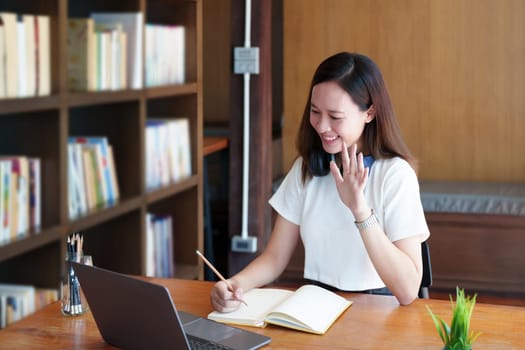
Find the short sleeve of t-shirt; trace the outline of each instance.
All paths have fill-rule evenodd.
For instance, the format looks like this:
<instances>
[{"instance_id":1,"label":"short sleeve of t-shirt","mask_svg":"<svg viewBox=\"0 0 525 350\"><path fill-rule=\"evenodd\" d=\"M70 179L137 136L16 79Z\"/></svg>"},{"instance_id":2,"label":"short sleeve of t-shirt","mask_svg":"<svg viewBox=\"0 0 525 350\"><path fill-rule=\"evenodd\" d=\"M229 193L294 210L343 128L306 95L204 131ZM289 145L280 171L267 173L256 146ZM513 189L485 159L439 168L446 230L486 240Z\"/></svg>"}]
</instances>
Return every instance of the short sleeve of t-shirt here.
<instances>
[{"instance_id":1,"label":"short sleeve of t-shirt","mask_svg":"<svg viewBox=\"0 0 525 350\"><path fill-rule=\"evenodd\" d=\"M376 206L375 209L380 217L385 233L391 241L395 241L405 238L417 235L423 235L422 240L428 239L429 231L425 218L420 196L419 186L416 174L407 162L398 158L388 159L381 161L374 165L373 169L376 173L371 176L369 180L374 183L369 184L375 191L365 191L365 196L369 197L369 202Z\"/></svg>"},{"instance_id":2,"label":"short sleeve of t-shirt","mask_svg":"<svg viewBox=\"0 0 525 350\"><path fill-rule=\"evenodd\" d=\"M292 167L273 196L269 200L270 205L285 219L297 225L300 224L302 212L302 207L304 192L304 187L301 180L301 166L302 162L299 157L294 163Z\"/></svg>"}]
</instances>

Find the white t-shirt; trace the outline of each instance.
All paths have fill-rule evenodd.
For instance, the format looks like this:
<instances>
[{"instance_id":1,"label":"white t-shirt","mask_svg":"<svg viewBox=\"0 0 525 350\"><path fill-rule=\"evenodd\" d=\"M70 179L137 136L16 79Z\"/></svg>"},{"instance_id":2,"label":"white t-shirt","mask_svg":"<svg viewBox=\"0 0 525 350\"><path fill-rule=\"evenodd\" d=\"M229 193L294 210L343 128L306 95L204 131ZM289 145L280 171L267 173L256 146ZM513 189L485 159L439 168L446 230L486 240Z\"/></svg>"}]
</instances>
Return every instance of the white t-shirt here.
<instances>
[{"instance_id":1,"label":"white t-shirt","mask_svg":"<svg viewBox=\"0 0 525 350\"><path fill-rule=\"evenodd\" d=\"M354 223L355 220L351 211L340 199L332 174L321 177L314 177L303 185L301 178L301 169L302 159L298 158L276 192L269 201L270 205L285 219L300 226L300 233L305 249L305 258L304 277L330 285L342 290L357 291L384 287L385 285L377 273L367 253L359 233ZM367 202L374 211L379 223L390 240L394 241L422 234L421 241L427 240L429 233L421 203L418 181L415 172L406 161L400 158L384 159L373 162L364 194Z\"/></svg>"}]
</instances>

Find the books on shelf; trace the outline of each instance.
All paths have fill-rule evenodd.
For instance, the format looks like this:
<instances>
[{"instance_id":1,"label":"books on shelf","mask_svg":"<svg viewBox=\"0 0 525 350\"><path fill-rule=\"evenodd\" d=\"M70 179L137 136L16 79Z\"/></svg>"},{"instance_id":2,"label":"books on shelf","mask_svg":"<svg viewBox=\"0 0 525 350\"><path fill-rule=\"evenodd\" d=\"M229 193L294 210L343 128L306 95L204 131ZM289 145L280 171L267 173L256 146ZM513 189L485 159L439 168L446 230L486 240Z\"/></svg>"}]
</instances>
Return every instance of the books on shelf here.
<instances>
[{"instance_id":1,"label":"books on shelf","mask_svg":"<svg viewBox=\"0 0 525 350\"><path fill-rule=\"evenodd\" d=\"M35 288L34 286L28 285L12 284L0 283L0 328L4 328L9 325L25 317L46 305L50 303L58 300L58 290L54 289L49 289Z\"/></svg>"},{"instance_id":2,"label":"books on shelf","mask_svg":"<svg viewBox=\"0 0 525 350\"><path fill-rule=\"evenodd\" d=\"M135 89L141 89L143 86L142 77L143 63L142 52L143 48L142 44L143 40L143 25L144 27L143 14L140 12L95 12L91 14L96 26L104 26L107 28L113 28L111 31L121 28L120 32L125 34L125 39L116 35L116 41L120 41L124 40L125 42L122 52L127 57L125 82L126 80L128 88ZM115 72L120 69L114 69Z\"/></svg>"},{"instance_id":3,"label":"books on shelf","mask_svg":"<svg viewBox=\"0 0 525 350\"><path fill-rule=\"evenodd\" d=\"M68 88L73 91L97 91L126 89L128 85L128 75L127 71L128 61L128 35L121 22L97 21L93 18L68 18Z\"/></svg>"},{"instance_id":4,"label":"books on shelf","mask_svg":"<svg viewBox=\"0 0 525 350\"><path fill-rule=\"evenodd\" d=\"M5 243L20 237L24 237L28 235L31 230L37 230L41 224L41 168L40 159L23 156L0 156L0 243Z\"/></svg>"},{"instance_id":5,"label":"books on shelf","mask_svg":"<svg viewBox=\"0 0 525 350\"><path fill-rule=\"evenodd\" d=\"M146 123L145 138L146 142L146 167L145 172L147 189L154 189L185 178L191 175L191 151L189 121L187 118L149 118Z\"/></svg>"},{"instance_id":6,"label":"books on shelf","mask_svg":"<svg viewBox=\"0 0 525 350\"><path fill-rule=\"evenodd\" d=\"M268 323L315 334L324 334L343 312L350 306L352 302L330 291L318 286L307 284L294 291L270 288L254 288L243 295L247 305L242 304L238 310L228 313L221 313L215 310L209 314L208 318L219 322L258 327L265 327Z\"/></svg>"},{"instance_id":7,"label":"books on shelf","mask_svg":"<svg viewBox=\"0 0 525 350\"><path fill-rule=\"evenodd\" d=\"M35 290L33 286L25 285L4 284L0 284L0 328L3 328L10 324L15 322L32 313L35 311Z\"/></svg>"},{"instance_id":8,"label":"books on shelf","mask_svg":"<svg viewBox=\"0 0 525 350\"><path fill-rule=\"evenodd\" d=\"M69 214L70 218L74 218L80 215L84 215L92 209L99 208L116 203L120 196L113 155L113 150L106 137L96 136L70 136L68 139L68 194Z\"/></svg>"},{"instance_id":9,"label":"books on shelf","mask_svg":"<svg viewBox=\"0 0 525 350\"><path fill-rule=\"evenodd\" d=\"M155 215L151 213L146 213L146 276L155 277L174 277L174 257L173 234L173 226L172 217L167 215Z\"/></svg>"},{"instance_id":10,"label":"books on shelf","mask_svg":"<svg viewBox=\"0 0 525 350\"><path fill-rule=\"evenodd\" d=\"M149 23L144 25L142 12L107 13L93 12L89 18L68 18L68 86L71 91L92 91L126 89L125 88L139 89L143 87L142 76L143 68L145 73L145 86L154 86L185 83L185 39L186 33L184 25L162 25ZM145 44L144 65L142 49L143 35Z\"/></svg>"},{"instance_id":11,"label":"books on shelf","mask_svg":"<svg viewBox=\"0 0 525 350\"><path fill-rule=\"evenodd\" d=\"M175 84L181 84L185 82L185 27L178 25L161 25L149 23L145 25L145 77L146 87Z\"/></svg>"},{"instance_id":12,"label":"books on shelf","mask_svg":"<svg viewBox=\"0 0 525 350\"><path fill-rule=\"evenodd\" d=\"M97 79L97 86L98 90L112 90L125 89L127 85L126 67L127 63L127 33L123 31L123 25L119 22L113 23L95 23L96 53Z\"/></svg>"},{"instance_id":13,"label":"books on shelf","mask_svg":"<svg viewBox=\"0 0 525 350\"><path fill-rule=\"evenodd\" d=\"M0 98L9 98L39 96L45 96L50 94L50 22L49 16L28 14L19 14L7 12L0 12L0 53L2 54L0 62Z\"/></svg>"}]
</instances>

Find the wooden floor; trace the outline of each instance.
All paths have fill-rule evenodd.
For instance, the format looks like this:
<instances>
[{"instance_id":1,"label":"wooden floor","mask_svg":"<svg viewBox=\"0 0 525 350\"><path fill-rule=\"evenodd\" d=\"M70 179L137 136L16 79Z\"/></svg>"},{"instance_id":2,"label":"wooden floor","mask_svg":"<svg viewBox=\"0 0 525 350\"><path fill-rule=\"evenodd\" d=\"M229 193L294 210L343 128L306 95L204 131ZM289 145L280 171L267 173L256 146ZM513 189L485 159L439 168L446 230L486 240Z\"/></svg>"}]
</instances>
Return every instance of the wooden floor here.
<instances>
[{"instance_id":1,"label":"wooden floor","mask_svg":"<svg viewBox=\"0 0 525 350\"><path fill-rule=\"evenodd\" d=\"M514 295L496 295L482 294L478 294L476 298L476 302L481 303L485 303L505 305L518 306L525 307L525 297L518 296ZM445 291L437 291L431 289L429 295L430 293L430 298L450 300L450 293ZM453 296L455 300L455 291ZM467 292L466 295L472 295Z\"/></svg>"}]
</instances>

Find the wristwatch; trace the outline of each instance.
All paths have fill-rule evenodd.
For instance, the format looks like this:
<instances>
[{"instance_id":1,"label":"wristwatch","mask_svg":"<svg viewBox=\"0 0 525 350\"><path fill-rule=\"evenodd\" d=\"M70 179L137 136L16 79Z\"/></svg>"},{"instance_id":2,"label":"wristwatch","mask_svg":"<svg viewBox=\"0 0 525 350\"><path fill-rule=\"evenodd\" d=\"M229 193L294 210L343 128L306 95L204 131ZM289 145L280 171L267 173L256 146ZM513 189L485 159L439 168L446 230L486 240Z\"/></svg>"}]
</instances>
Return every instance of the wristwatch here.
<instances>
[{"instance_id":1,"label":"wristwatch","mask_svg":"<svg viewBox=\"0 0 525 350\"><path fill-rule=\"evenodd\" d=\"M366 219L360 222L355 221L355 224L359 231L363 231L377 224L378 224L378 222L373 210L372 208L371 211L371 215Z\"/></svg>"}]
</instances>

